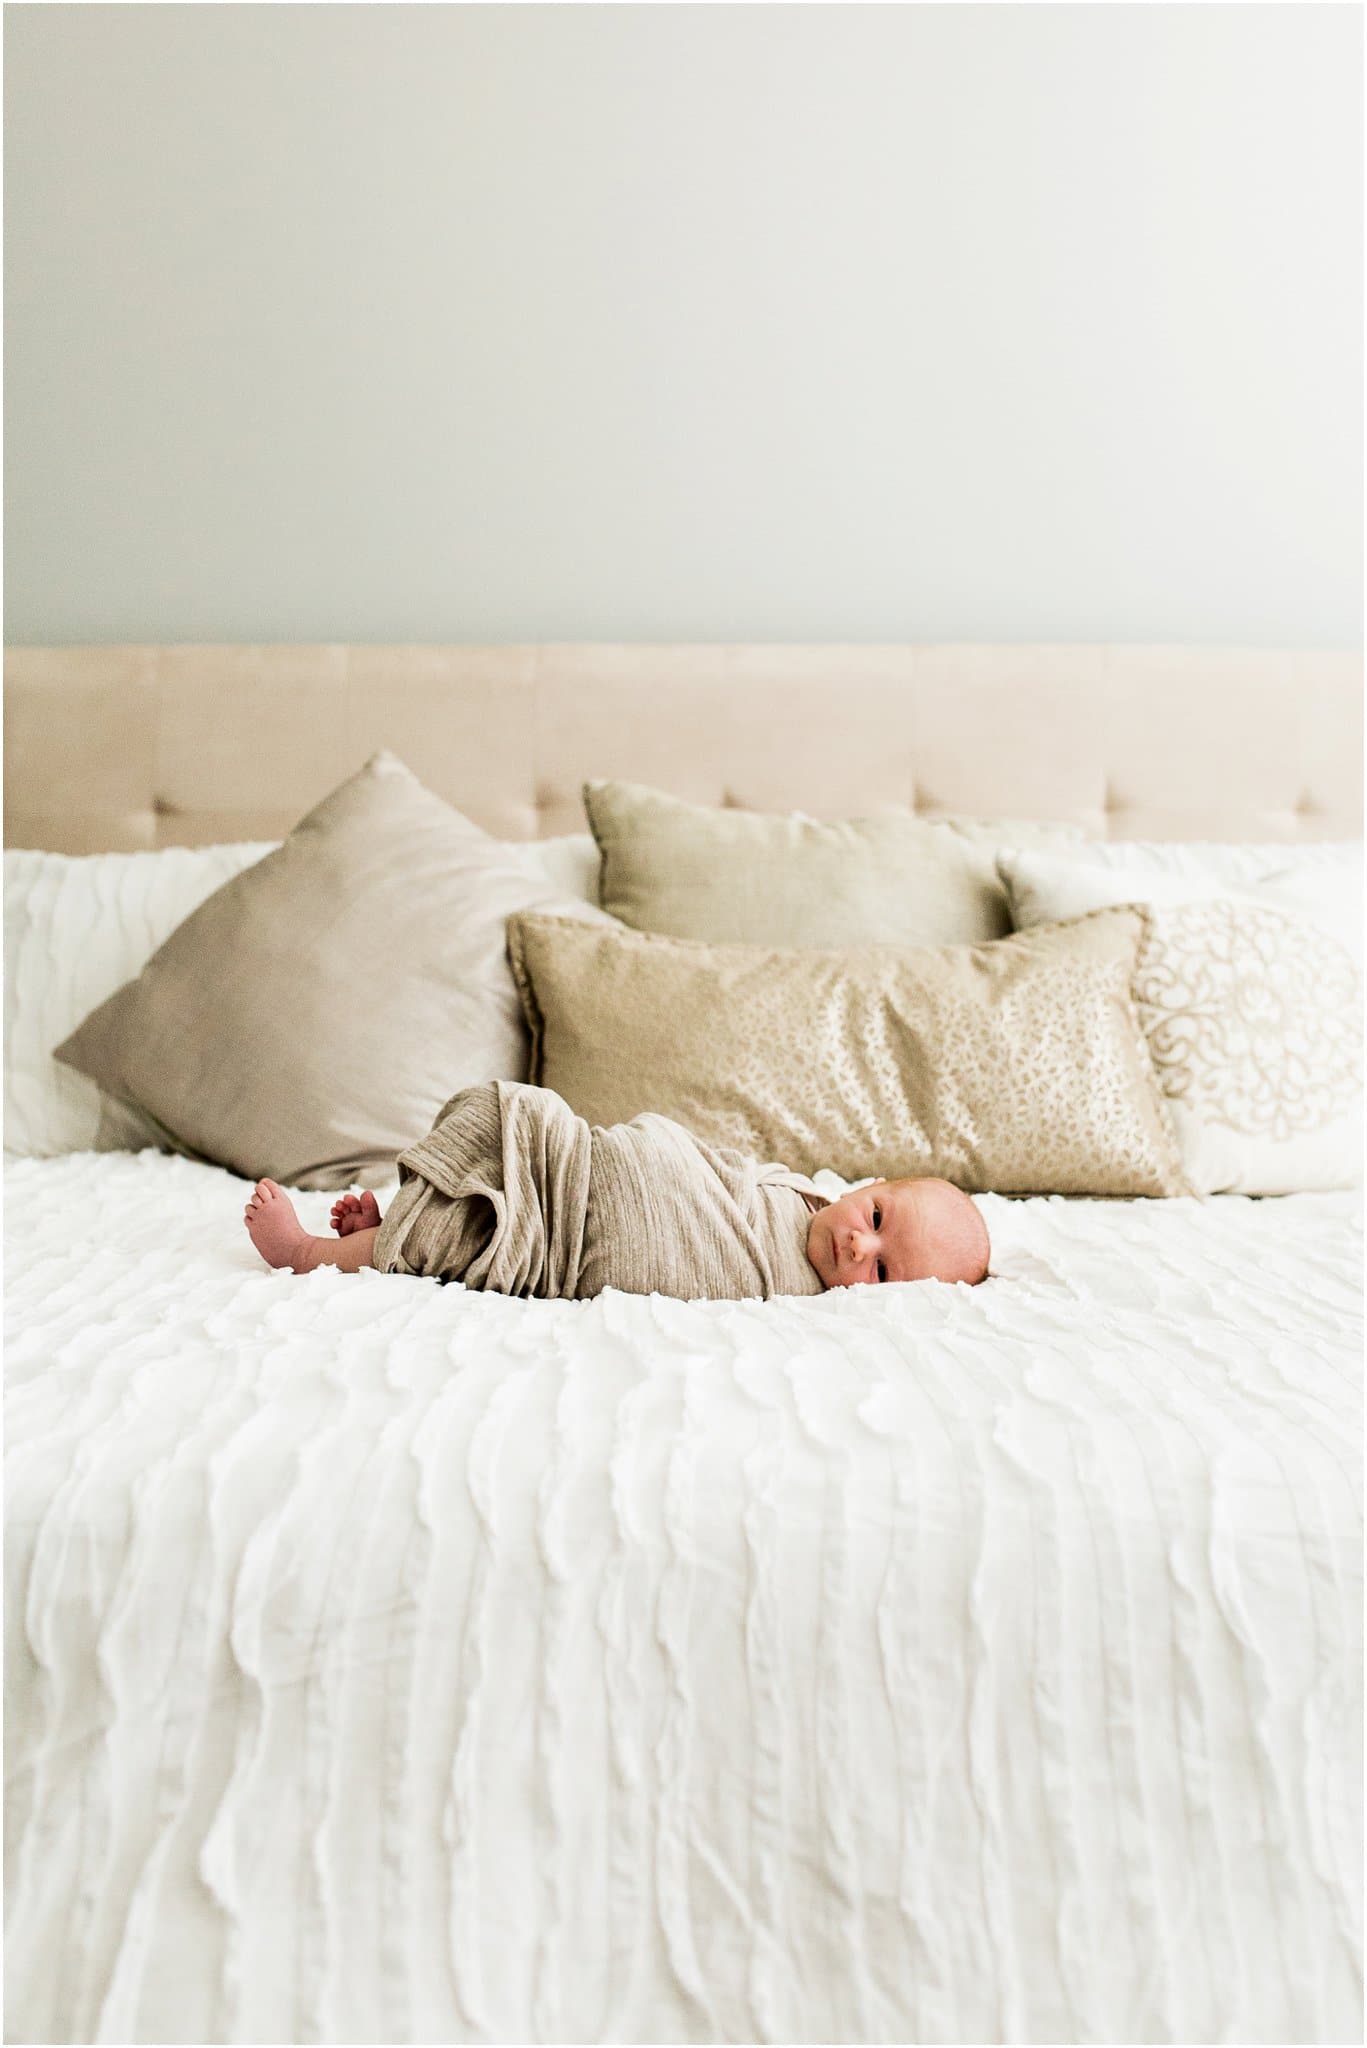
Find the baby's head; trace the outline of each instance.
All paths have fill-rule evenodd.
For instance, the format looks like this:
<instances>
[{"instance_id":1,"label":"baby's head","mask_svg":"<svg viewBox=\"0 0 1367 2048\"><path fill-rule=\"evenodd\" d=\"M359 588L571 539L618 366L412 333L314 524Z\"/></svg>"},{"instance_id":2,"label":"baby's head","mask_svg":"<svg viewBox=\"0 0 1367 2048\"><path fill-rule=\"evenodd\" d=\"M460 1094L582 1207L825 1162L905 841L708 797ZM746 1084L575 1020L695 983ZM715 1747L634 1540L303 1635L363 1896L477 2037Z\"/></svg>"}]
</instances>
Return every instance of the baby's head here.
<instances>
[{"instance_id":1,"label":"baby's head","mask_svg":"<svg viewBox=\"0 0 1367 2048\"><path fill-rule=\"evenodd\" d=\"M812 1214L806 1246L808 1259L827 1288L856 1284L930 1279L975 1284L987 1276L990 1251L988 1232L977 1207L967 1195L943 1179L925 1178L875 1182L848 1194Z\"/></svg>"}]
</instances>

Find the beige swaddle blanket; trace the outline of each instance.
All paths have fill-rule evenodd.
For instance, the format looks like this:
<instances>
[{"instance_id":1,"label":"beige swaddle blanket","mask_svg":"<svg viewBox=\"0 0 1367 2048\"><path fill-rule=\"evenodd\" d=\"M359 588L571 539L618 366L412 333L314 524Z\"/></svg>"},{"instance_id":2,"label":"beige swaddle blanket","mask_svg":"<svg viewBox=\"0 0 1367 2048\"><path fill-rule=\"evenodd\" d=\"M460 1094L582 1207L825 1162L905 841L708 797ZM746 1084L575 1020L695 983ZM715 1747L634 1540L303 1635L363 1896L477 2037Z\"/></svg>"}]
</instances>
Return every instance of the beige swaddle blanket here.
<instances>
[{"instance_id":1,"label":"beige swaddle blanket","mask_svg":"<svg viewBox=\"0 0 1367 2048\"><path fill-rule=\"evenodd\" d=\"M804 1252L810 1216L826 1199L802 1176L709 1146L663 1115L647 1114L611 1128L592 1128L553 1091L498 1081L464 1090L446 1103L429 1135L399 1156L401 1183L380 1226L373 1253L376 1269L460 1281L470 1288L538 1298L589 1298L610 1287L634 1294L660 1293L683 1299L732 1299L820 1293L823 1284Z\"/></svg>"}]
</instances>

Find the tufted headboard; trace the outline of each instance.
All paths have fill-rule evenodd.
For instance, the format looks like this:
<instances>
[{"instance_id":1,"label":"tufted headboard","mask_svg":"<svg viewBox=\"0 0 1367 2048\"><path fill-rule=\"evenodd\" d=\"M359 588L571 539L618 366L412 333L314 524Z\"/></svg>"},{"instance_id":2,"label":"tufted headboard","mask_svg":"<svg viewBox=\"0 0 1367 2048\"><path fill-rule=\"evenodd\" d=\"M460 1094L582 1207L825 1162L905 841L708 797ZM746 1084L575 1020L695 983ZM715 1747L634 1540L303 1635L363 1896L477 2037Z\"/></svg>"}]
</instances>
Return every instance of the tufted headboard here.
<instances>
[{"instance_id":1,"label":"tufted headboard","mask_svg":"<svg viewBox=\"0 0 1367 2048\"><path fill-rule=\"evenodd\" d=\"M211 645L18 648L6 652L5 843L79 852L277 837L380 746L392 748L436 791L498 835L526 839L584 829L579 787L587 776L626 776L702 801L850 816L895 803L935 812L1073 820L1104 836L1300 841L1361 835L1362 658L1352 653L1139 646L922 646L612 645L402 646Z\"/></svg>"}]
</instances>

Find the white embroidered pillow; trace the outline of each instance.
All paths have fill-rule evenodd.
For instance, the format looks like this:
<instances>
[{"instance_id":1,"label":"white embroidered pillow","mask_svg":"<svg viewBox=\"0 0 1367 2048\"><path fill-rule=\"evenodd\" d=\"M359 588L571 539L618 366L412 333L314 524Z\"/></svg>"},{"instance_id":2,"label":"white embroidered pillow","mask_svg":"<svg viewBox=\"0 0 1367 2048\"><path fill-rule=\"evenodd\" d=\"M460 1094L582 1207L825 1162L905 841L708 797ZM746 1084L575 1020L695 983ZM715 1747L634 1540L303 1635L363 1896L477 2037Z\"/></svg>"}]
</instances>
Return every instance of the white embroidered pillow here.
<instances>
[{"instance_id":1,"label":"white embroidered pillow","mask_svg":"<svg viewBox=\"0 0 1367 2048\"><path fill-rule=\"evenodd\" d=\"M1137 956L1133 992L1193 1186L1206 1193L1274 1194L1352 1186L1360 1180L1362 1124L1362 991L1360 921L1352 897L1355 878L1345 871L1337 891L1284 872L1236 893L1195 869L1178 876L1016 852L998 863L1018 923L1023 929L1131 900L1150 907L1150 927Z\"/></svg>"}]
</instances>

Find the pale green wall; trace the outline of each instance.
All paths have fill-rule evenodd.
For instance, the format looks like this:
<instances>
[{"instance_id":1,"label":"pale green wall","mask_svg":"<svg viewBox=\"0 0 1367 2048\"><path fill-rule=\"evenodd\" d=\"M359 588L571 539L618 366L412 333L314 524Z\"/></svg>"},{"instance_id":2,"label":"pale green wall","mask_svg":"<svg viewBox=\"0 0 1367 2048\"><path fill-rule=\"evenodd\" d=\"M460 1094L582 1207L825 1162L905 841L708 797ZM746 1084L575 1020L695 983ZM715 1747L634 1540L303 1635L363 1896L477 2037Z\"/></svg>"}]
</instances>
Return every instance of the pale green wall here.
<instances>
[{"instance_id":1,"label":"pale green wall","mask_svg":"<svg viewBox=\"0 0 1367 2048\"><path fill-rule=\"evenodd\" d=\"M1355 6L15 6L5 8L6 636L11 642L135 639L1157 639L1350 644L1358 639L1361 601L1361 15Z\"/></svg>"}]
</instances>

